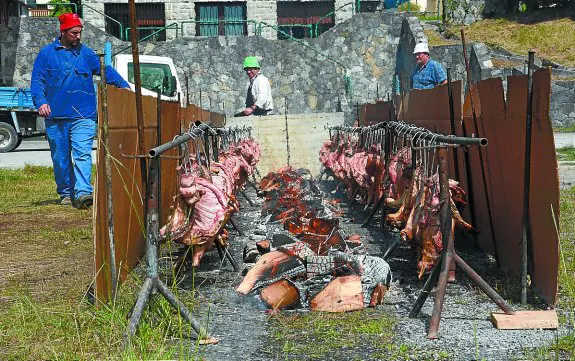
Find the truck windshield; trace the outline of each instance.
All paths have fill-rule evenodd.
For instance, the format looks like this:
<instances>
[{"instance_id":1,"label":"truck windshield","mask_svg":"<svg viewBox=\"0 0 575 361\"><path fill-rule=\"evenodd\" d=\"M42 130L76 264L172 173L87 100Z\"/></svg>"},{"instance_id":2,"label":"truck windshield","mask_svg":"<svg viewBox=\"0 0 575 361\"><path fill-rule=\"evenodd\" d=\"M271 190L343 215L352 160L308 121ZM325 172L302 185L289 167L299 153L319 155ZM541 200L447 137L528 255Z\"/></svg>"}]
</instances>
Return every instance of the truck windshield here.
<instances>
[{"instance_id":1,"label":"truck windshield","mask_svg":"<svg viewBox=\"0 0 575 361\"><path fill-rule=\"evenodd\" d=\"M173 75L168 64L140 63L141 83L142 87L151 91L157 92L161 89L161 94L167 96L174 96L176 93L176 86L174 74ZM131 61L128 65L128 81L135 84L134 77L134 71L133 64Z\"/></svg>"}]
</instances>

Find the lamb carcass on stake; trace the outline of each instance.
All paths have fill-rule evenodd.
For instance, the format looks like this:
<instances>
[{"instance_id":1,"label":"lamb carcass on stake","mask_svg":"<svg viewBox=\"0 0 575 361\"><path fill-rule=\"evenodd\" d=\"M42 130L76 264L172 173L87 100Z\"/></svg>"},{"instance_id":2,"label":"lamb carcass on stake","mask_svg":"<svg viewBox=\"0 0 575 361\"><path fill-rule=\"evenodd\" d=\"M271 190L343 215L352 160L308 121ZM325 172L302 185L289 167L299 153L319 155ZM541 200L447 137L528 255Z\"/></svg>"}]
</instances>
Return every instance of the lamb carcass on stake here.
<instances>
[{"instance_id":1,"label":"lamb carcass on stake","mask_svg":"<svg viewBox=\"0 0 575 361\"><path fill-rule=\"evenodd\" d=\"M198 266L204 253L212 249L217 241L224 247L228 239L228 232L223 228L233 213L239 210L239 204L236 199L234 193L243 186L248 176L252 173L260 155L259 145L251 139L243 139L236 144L232 144L229 149L220 153L217 162L213 162L208 168L194 160L186 167L181 166L177 168L179 180L179 192L173 199L173 203L167 224L160 231L160 239L168 239L189 246L193 246L192 263L194 267Z\"/></svg>"}]
</instances>

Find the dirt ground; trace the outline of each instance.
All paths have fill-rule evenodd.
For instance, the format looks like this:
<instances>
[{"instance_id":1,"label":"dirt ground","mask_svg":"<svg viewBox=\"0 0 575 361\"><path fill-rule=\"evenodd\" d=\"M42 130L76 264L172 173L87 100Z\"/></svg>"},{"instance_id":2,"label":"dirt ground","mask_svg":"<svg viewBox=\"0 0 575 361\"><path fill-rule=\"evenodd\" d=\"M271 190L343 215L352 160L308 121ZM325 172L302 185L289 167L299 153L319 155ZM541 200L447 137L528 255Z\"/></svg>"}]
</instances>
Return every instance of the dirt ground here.
<instances>
[{"instance_id":1,"label":"dirt ground","mask_svg":"<svg viewBox=\"0 0 575 361\"><path fill-rule=\"evenodd\" d=\"M392 315L398 319L397 331L398 341L415 349L424 348L427 356L431 352L450 355L445 359L454 360L486 359L491 360L511 360L523 357L525 352L548 344L567 331L530 330L502 332L494 329L488 319L489 312L497 307L467 279L459 275L456 283L448 287L444 314L440 326L440 340L429 341L425 336L431 311L431 300L427 302L418 318L413 319L406 317L423 284L415 276L415 260L407 247L398 247L389 260L394 280L383 305L374 309L375 315L385 316ZM62 294L71 299L80 300L93 276L93 245L91 235L91 211L73 211L69 217L58 216L59 208L54 207L54 213L41 214L41 219L27 212L0 213L0 225L3 241L0 246L0 310L7 308L13 293L24 287L33 291L36 299L49 302L54 294ZM229 262L222 265L215 251L207 254L194 278L199 304L204 306L196 310L199 318L210 316L210 333L221 340L220 344L206 347L205 359L210 361L242 359L251 360L265 360L312 359L285 351L284 343L273 338L274 330L258 302L248 298L240 299L233 290L241 280L241 275L232 271ZM375 225L365 228L359 227L367 213L359 207L346 207L341 223L346 234L360 233L370 254L382 256L388 247L392 238L383 237ZM246 234L240 237L232 230L231 251L239 262L244 245L257 239L256 231L267 227L259 215L259 206L250 207L241 197L242 211L236 219ZM466 248L461 255L492 285L502 285L507 282L487 257ZM368 347L335 349L333 354L325 355L323 359L338 360L376 360L375 349ZM562 187L573 186L575 178L575 167L571 164L562 164L559 169ZM184 288L191 288L192 280L188 279L180 285ZM257 199L253 190L247 193L253 199ZM423 359L414 354L413 359ZM30 227L39 223L42 227Z\"/></svg>"}]
</instances>

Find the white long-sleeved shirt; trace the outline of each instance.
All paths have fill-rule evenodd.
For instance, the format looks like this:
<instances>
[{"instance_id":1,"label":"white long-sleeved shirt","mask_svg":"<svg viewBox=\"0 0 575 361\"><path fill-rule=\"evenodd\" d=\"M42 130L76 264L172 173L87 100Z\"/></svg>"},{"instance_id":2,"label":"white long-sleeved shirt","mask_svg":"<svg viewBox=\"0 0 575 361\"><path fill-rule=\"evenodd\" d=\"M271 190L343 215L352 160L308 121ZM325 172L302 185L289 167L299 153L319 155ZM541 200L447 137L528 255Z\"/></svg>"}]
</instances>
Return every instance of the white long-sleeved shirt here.
<instances>
[{"instance_id":1,"label":"white long-sleeved shirt","mask_svg":"<svg viewBox=\"0 0 575 361\"><path fill-rule=\"evenodd\" d=\"M256 77L251 80L251 92L254 100L254 104L260 109L269 111L274 109L274 106L271 91L271 87L268 78L263 75L264 74L259 73Z\"/></svg>"}]
</instances>

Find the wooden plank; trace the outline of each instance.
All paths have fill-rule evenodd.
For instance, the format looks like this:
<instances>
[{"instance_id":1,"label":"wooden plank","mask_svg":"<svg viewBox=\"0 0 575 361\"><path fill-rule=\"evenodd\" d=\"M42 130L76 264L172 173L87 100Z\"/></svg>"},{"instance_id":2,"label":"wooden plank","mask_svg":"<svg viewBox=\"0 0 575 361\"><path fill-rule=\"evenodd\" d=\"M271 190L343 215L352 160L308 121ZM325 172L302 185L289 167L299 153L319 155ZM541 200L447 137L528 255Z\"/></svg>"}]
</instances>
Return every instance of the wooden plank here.
<instances>
[{"instance_id":1,"label":"wooden plank","mask_svg":"<svg viewBox=\"0 0 575 361\"><path fill-rule=\"evenodd\" d=\"M516 315L508 315L501 312L492 312L491 316L491 320L494 326L498 329L507 329L511 330L522 329L554 329L558 328L558 318L556 310L542 310L540 311L516 311Z\"/></svg>"}]
</instances>

